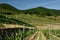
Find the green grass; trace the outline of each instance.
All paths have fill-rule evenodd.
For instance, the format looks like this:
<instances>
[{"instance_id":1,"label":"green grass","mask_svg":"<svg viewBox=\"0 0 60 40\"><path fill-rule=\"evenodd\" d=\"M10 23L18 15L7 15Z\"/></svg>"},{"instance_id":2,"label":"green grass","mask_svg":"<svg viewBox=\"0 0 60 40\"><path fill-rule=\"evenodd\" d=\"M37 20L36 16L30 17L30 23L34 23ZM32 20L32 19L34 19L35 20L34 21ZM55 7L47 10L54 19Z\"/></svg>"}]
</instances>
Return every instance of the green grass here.
<instances>
[{"instance_id":1,"label":"green grass","mask_svg":"<svg viewBox=\"0 0 60 40\"><path fill-rule=\"evenodd\" d=\"M23 29L20 28L20 29L18 28L18 29L4 29L4 33L2 33L2 30L0 29L1 32L0 32L0 40L23 40L25 38L33 34L36 32L36 30L29 30L29 29L25 29L23 33ZM1 39L2 38L4 37L4 39ZM27 31L26 30L27 30ZM3 34L3 35L2 35Z\"/></svg>"},{"instance_id":2,"label":"green grass","mask_svg":"<svg viewBox=\"0 0 60 40\"><path fill-rule=\"evenodd\" d=\"M42 17L37 16L34 14L35 15L25 14L21 13L23 14L19 14L9 15L5 15L6 17L13 18L20 20L24 22L26 22L33 25L37 26L41 26L42 24L42 26L46 24L52 24L59 23L59 21L52 19L50 19Z\"/></svg>"},{"instance_id":3,"label":"green grass","mask_svg":"<svg viewBox=\"0 0 60 40\"><path fill-rule=\"evenodd\" d=\"M27 27L30 26L30 27L34 27L35 26L31 25L30 24L19 20L11 17L12 18L7 17L4 15L0 15L0 23L2 24L6 23L4 24L12 24L23 25Z\"/></svg>"},{"instance_id":4,"label":"green grass","mask_svg":"<svg viewBox=\"0 0 60 40\"><path fill-rule=\"evenodd\" d=\"M41 30L43 34L44 34L47 39L49 39L49 30Z\"/></svg>"},{"instance_id":5,"label":"green grass","mask_svg":"<svg viewBox=\"0 0 60 40\"><path fill-rule=\"evenodd\" d=\"M41 30L43 34L44 34L47 39L56 40L60 40L56 38L57 36L59 39L60 37L60 30L50 30L50 33L56 36L55 38L54 36L53 36L49 34L49 30Z\"/></svg>"},{"instance_id":6,"label":"green grass","mask_svg":"<svg viewBox=\"0 0 60 40\"><path fill-rule=\"evenodd\" d=\"M53 40L60 40L56 38L51 35L50 34L50 39Z\"/></svg>"},{"instance_id":7,"label":"green grass","mask_svg":"<svg viewBox=\"0 0 60 40\"><path fill-rule=\"evenodd\" d=\"M60 37L60 30L58 29L54 29L56 30L51 30L51 33L57 36L58 37Z\"/></svg>"}]
</instances>

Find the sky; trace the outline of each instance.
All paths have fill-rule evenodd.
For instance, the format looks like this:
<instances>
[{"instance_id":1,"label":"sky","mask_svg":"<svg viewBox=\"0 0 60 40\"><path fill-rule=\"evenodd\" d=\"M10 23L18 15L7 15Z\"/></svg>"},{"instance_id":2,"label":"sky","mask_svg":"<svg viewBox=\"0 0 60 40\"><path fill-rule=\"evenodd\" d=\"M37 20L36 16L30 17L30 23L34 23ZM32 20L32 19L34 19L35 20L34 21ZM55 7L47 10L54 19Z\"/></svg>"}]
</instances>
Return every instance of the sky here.
<instances>
[{"instance_id":1,"label":"sky","mask_svg":"<svg viewBox=\"0 0 60 40\"><path fill-rule=\"evenodd\" d=\"M60 10L60 0L0 0L0 3L6 3L11 5L17 8L17 9L21 9L22 10L34 8L39 7L44 7L52 9L56 9Z\"/></svg>"}]
</instances>

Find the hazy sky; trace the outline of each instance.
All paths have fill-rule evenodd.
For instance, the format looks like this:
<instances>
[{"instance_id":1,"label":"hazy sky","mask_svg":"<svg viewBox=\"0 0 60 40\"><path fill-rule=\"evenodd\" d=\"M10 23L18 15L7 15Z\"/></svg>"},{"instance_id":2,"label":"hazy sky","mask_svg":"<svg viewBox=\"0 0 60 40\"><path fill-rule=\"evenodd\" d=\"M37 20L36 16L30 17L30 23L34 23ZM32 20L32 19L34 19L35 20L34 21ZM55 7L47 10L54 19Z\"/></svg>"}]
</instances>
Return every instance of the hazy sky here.
<instances>
[{"instance_id":1,"label":"hazy sky","mask_svg":"<svg viewBox=\"0 0 60 40\"><path fill-rule=\"evenodd\" d=\"M60 9L60 0L0 0L0 3L7 3L12 5L19 9L28 9L38 7L43 6L44 7L56 9Z\"/></svg>"}]
</instances>

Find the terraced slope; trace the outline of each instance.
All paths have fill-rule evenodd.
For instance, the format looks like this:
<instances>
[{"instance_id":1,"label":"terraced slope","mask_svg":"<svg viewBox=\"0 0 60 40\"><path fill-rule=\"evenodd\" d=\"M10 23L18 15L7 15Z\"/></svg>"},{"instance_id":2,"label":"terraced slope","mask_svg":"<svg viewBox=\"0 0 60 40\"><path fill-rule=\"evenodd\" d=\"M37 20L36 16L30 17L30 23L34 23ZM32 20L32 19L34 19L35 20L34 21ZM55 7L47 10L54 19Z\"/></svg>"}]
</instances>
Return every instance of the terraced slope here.
<instances>
[{"instance_id":1,"label":"terraced slope","mask_svg":"<svg viewBox=\"0 0 60 40\"><path fill-rule=\"evenodd\" d=\"M34 26L29 24L16 19L7 17L2 15L0 15L0 23L2 24L6 24L4 23L9 24L15 24L27 26L31 26L34 27Z\"/></svg>"}]
</instances>

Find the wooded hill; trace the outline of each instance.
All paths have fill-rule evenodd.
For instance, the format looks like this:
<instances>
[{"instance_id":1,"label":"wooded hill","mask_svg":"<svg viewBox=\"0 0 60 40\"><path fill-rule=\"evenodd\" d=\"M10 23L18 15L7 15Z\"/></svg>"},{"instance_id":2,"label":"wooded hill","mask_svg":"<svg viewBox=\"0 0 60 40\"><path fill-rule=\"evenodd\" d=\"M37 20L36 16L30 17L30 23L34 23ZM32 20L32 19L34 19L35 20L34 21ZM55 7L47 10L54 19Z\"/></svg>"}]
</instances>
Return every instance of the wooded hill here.
<instances>
[{"instance_id":1,"label":"wooded hill","mask_svg":"<svg viewBox=\"0 0 60 40\"><path fill-rule=\"evenodd\" d=\"M35 14L39 16L60 16L60 10L53 9L49 9L44 7L39 7L35 8L26 10L24 10L24 13L26 14L30 13L28 14Z\"/></svg>"},{"instance_id":2,"label":"wooded hill","mask_svg":"<svg viewBox=\"0 0 60 40\"><path fill-rule=\"evenodd\" d=\"M30 9L24 10L20 10L8 4L0 4L0 13L1 11L5 12L3 11L10 13L8 12L12 13L10 12L15 13L21 13L21 12L25 14L32 14L30 15L35 14L39 16L60 16L60 10L53 9L49 9L44 7L39 7Z\"/></svg>"}]
</instances>

